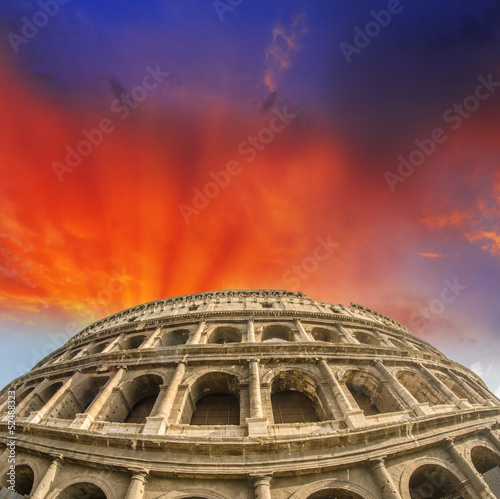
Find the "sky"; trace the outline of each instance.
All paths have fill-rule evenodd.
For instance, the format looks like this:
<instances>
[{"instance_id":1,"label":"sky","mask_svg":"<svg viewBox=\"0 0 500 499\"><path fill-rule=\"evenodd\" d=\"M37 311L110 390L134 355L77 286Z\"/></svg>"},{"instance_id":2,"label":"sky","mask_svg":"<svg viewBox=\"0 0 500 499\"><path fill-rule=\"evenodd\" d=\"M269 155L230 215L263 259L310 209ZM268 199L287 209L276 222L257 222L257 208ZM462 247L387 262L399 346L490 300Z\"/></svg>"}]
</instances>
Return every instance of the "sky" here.
<instances>
[{"instance_id":1,"label":"sky","mask_svg":"<svg viewBox=\"0 0 500 499\"><path fill-rule=\"evenodd\" d=\"M346 2L327 0L149 0L134 2L127 0L13 0L0 5L0 270L0 385L7 385L90 322L143 302L216 289L290 289L330 303L360 303L399 321L452 359L478 372L493 392L500 396L500 310L498 305L500 258L500 4L493 0L395 0Z\"/></svg>"}]
</instances>

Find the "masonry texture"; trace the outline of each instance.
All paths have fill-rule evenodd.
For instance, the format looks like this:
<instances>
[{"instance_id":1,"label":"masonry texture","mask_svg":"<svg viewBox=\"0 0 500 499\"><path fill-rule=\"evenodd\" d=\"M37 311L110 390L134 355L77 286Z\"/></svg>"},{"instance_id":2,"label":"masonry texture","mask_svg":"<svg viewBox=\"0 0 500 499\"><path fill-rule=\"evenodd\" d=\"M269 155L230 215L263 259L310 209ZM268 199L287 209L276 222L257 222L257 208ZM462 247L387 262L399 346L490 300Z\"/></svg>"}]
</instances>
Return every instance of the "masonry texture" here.
<instances>
[{"instance_id":1,"label":"masonry texture","mask_svg":"<svg viewBox=\"0 0 500 499\"><path fill-rule=\"evenodd\" d=\"M0 393L0 497L46 499L352 499L487 498L500 497L500 403L476 374L458 364L390 318L355 303L348 307L315 301L301 293L273 290L227 290L183 296L140 305L91 324ZM15 493L9 488L9 395L16 397Z\"/></svg>"}]
</instances>

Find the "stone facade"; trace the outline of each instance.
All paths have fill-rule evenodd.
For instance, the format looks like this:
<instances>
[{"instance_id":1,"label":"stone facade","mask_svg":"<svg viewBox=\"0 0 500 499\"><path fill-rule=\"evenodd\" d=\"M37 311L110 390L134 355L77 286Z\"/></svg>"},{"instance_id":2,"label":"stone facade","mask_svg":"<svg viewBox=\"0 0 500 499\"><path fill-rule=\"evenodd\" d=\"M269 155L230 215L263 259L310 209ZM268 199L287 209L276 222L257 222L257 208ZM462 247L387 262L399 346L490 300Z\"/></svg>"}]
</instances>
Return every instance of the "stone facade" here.
<instances>
[{"instance_id":1,"label":"stone facade","mask_svg":"<svg viewBox=\"0 0 500 499\"><path fill-rule=\"evenodd\" d=\"M492 498L500 475L500 402L473 372L454 362L396 322L356 303L348 307L315 301L298 292L231 290L176 297L131 308L90 325L0 393L0 485L8 486L8 391L16 393L16 491L36 499L271 499L401 499L435 497Z\"/></svg>"}]
</instances>

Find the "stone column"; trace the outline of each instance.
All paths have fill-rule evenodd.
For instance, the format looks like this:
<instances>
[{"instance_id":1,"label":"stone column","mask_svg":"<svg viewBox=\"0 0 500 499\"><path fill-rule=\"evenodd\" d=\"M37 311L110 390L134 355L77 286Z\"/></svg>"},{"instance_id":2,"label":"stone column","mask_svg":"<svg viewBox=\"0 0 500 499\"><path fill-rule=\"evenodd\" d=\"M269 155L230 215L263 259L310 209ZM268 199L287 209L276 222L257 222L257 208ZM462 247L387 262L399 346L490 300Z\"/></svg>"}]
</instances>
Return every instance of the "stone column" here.
<instances>
[{"instance_id":1,"label":"stone column","mask_svg":"<svg viewBox=\"0 0 500 499\"><path fill-rule=\"evenodd\" d=\"M119 343L123 340L124 336L124 334L122 333L113 340L101 353L102 354L108 353L109 352Z\"/></svg>"},{"instance_id":2,"label":"stone column","mask_svg":"<svg viewBox=\"0 0 500 499\"><path fill-rule=\"evenodd\" d=\"M493 433L492 429L487 429L486 433L487 437L493 444L497 449L500 453L500 439Z\"/></svg>"},{"instance_id":3,"label":"stone column","mask_svg":"<svg viewBox=\"0 0 500 499\"><path fill-rule=\"evenodd\" d=\"M255 330L254 319L252 318L248 320L247 325L247 342L250 343L255 343L256 339L255 338Z\"/></svg>"},{"instance_id":4,"label":"stone column","mask_svg":"<svg viewBox=\"0 0 500 499\"><path fill-rule=\"evenodd\" d=\"M162 330L162 328L161 327L157 327L157 328L153 334L143 342L143 344L138 348L143 349L151 348L156 341L160 334Z\"/></svg>"},{"instance_id":5,"label":"stone column","mask_svg":"<svg viewBox=\"0 0 500 499\"><path fill-rule=\"evenodd\" d=\"M472 407L468 401L461 399L454 393L436 376L424 366L421 364L417 364L418 368L427 379L432 383L436 384L441 392L448 398L448 400L459 408L465 408Z\"/></svg>"},{"instance_id":6,"label":"stone column","mask_svg":"<svg viewBox=\"0 0 500 499\"><path fill-rule=\"evenodd\" d=\"M184 360L178 363L176 369L163 399L159 405L156 413L146 418L146 424L143 433L146 434L163 434L168 426L168 421L172 407L180 385L184 376L186 368L186 361Z\"/></svg>"},{"instance_id":7,"label":"stone column","mask_svg":"<svg viewBox=\"0 0 500 499\"><path fill-rule=\"evenodd\" d=\"M312 342L312 340L309 336L299 319L295 319L295 324L298 330L300 335L301 341L308 342Z\"/></svg>"},{"instance_id":8,"label":"stone column","mask_svg":"<svg viewBox=\"0 0 500 499\"><path fill-rule=\"evenodd\" d=\"M420 404L418 400L408 391L380 360L376 360L375 365L379 371L387 380L390 385L406 405L418 416L422 416L433 413L432 409L429 408L428 405Z\"/></svg>"},{"instance_id":9,"label":"stone column","mask_svg":"<svg viewBox=\"0 0 500 499\"><path fill-rule=\"evenodd\" d=\"M199 324L199 325L196 331L192 337L187 343L190 344L199 344L202 333L206 327L206 323L203 319Z\"/></svg>"},{"instance_id":10,"label":"stone column","mask_svg":"<svg viewBox=\"0 0 500 499\"><path fill-rule=\"evenodd\" d=\"M54 459L45 474L42 478L31 497L31 499L44 499L47 495L54 480L58 472L64 464L64 459L60 456Z\"/></svg>"},{"instance_id":11,"label":"stone column","mask_svg":"<svg viewBox=\"0 0 500 499\"><path fill-rule=\"evenodd\" d=\"M145 487L148 476L148 471L144 470L131 470L133 474L126 494L125 499L141 499L144 497Z\"/></svg>"},{"instance_id":12,"label":"stone column","mask_svg":"<svg viewBox=\"0 0 500 499\"><path fill-rule=\"evenodd\" d=\"M348 427L354 427L362 425L365 421L363 410L355 410L346 396L336 377L333 374L328 363L325 359L320 359L318 363L323 375L328 383L331 389L343 415L346 423Z\"/></svg>"},{"instance_id":13,"label":"stone column","mask_svg":"<svg viewBox=\"0 0 500 499\"><path fill-rule=\"evenodd\" d=\"M66 381L40 410L36 412L31 414L28 419L30 423L37 423L41 421L57 404L66 394L69 390L76 376L74 375Z\"/></svg>"},{"instance_id":14,"label":"stone column","mask_svg":"<svg viewBox=\"0 0 500 499\"><path fill-rule=\"evenodd\" d=\"M253 481L254 487L254 491L255 499L271 499L271 491L270 484L272 477L271 475L265 475L263 476L255 476Z\"/></svg>"},{"instance_id":15,"label":"stone column","mask_svg":"<svg viewBox=\"0 0 500 499\"><path fill-rule=\"evenodd\" d=\"M83 429L88 429L91 425L104 405L106 404L114 388L118 386L122 379L126 369L120 367L116 372L108 381L100 393L87 409L85 413L77 414L74 420L70 426L70 428Z\"/></svg>"},{"instance_id":16,"label":"stone column","mask_svg":"<svg viewBox=\"0 0 500 499\"><path fill-rule=\"evenodd\" d=\"M491 492L485 481L479 475L469 462L461 454L455 445L452 438L446 438L444 441L445 447L455 463L470 482L475 491L479 494L481 498L495 499L495 496Z\"/></svg>"},{"instance_id":17,"label":"stone column","mask_svg":"<svg viewBox=\"0 0 500 499\"><path fill-rule=\"evenodd\" d=\"M385 466L384 459L380 458L371 460L368 464L370 470L376 482L382 493L382 497L385 499L401 499L401 496Z\"/></svg>"},{"instance_id":18,"label":"stone column","mask_svg":"<svg viewBox=\"0 0 500 499\"><path fill-rule=\"evenodd\" d=\"M248 429L248 436L258 436L267 435L268 431L267 426L267 418L263 417L263 412L261 396L261 389L259 371L259 360L249 360L249 380L250 418L245 419Z\"/></svg>"}]
</instances>

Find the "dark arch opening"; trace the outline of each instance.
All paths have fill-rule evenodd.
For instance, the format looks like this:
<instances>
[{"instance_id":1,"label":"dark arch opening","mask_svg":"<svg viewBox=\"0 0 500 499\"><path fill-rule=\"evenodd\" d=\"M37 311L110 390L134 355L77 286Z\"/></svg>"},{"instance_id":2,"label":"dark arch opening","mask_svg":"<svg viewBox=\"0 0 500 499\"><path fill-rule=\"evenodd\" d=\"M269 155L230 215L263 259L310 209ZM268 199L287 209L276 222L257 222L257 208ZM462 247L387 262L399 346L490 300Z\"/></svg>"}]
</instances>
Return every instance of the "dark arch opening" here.
<instances>
[{"instance_id":1,"label":"dark arch opening","mask_svg":"<svg viewBox=\"0 0 500 499\"><path fill-rule=\"evenodd\" d=\"M481 446L475 446L471 452L471 460L477 471L481 474L491 490L496 497L500 497L500 456L487 447Z\"/></svg>"},{"instance_id":2,"label":"dark arch opening","mask_svg":"<svg viewBox=\"0 0 500 499\"><path fill-rule=\"evenodd\" d=\"M452 499L458 499L462 497L457 490L460 484L460 480L451 472L443 467L433 464L430 464L421 466L415 470L411 476L409 483L409 491L412 499L438 499L456 493Z\"/></svg>"},{"instance_id":3,"label":"dark arch opening","mask_svg":"<svg viewBox=\"0 0 500 499\"><path fill-rule=\"evenodd\" d=\"M364 499L362 496L354 492L344 489L328 489L316 492L308 497L307 499Z\"/></svg>"},{"instance_id":4,"label":"dark arch opening","mask_svg":"<svg viewBox=\"0 0 500 499\"><path fill-rule=\"evenodd\" d=\"M418 402L423 403L427 402L431 405L447 404L445 396L439 392L426 380L419 374L413 371L399 371L396 377L401 383L415 398Z\"/></svg>"},{"instance_id":5,"label":"dark arch opening","mask_svg":"<svg viewBox=\"0 0 500 499\"><path fill-rule=\"evenodd\" d=\"M188 341L190 333L189 329L180 329L165 333L162 337L160 343L160 347L166 347L180 345L184 344Z\"/></svg>"},{"instance_id":6,"label":"dark arch opening","mask_svg":"<svg viewBox=\"0 0 500 499\"><path fill-rule=\"evenodd\" d=\"M20 417L27 416L32 412L35 412L41 409L51 398L59 389L63 384L62 380L54 383L47 387L39 393L34 395L25 409L20 411Z\"/></svg>"},{"instance_id":7,"label":"dark arch opening","mask_svg":"<svg viewBox=\"0 0 500 499\"><path fill-rule=\"evenodd\" d=\"M318 327L312 328L311 334L315 341L322 342L339 343L343 343L343 339L342 335L338 332L334 330Z\"/></svg>"},{"instance_id":8,"label":"dark arch opening","mask_svg":"<svg viewBox=\"0 0 500 499\"><path fill-rule=\"evenodd\" d=\"M88 350L88 355L92 355L100 353L108 346L110 342L109 341L105 341L95 345Z\"/></svg>"},{"instance_id":9,"label":"dark arch opening","mask_svg":"<svg viewBox=\"0 0 500 499\"><path fill-rule=\"evenodd\" d=\"M208 343L224 344L227 343L238 343L242 341L242 335L238 328L232 327L221 326L216 328L209 336L207 342Z\"/></svg>"},{"instance_id":10,"label":"dark arch opening","mask_svg":"<svg viewBox=\"0 0 500 499\"><path fill-rule=\"evenodd\" d=\"M375 346L380 346L381 342L372 334L364 331L356 331L352 334L360 343Z\"/></svg>"},{"instance_id":11,"label":"dark arch opening","mask_svg":"<svg viewBox=\"0 0 500 499\"><path fill-rule=\"evenodd\" d=\"M58 494L57 499L73 499L77 498L88 499L107 499L106 495L101 488L91 483L85 482L71 485Z\"/></svg>"},{"instance_id":12,"label":"dark arch opening","mask_svg":"<svg viewBox=\"0 0 500 499\"><path fill-rule=\"evenodd\" d=\"M265 327L262 333L262 342L289 342L294 341L294 335L293 331L289 327L281 325L272 325Z\"/></svg>"},{"instance_id":13,"label":"dark arch opening","mask_svg":"<svg viewBox=\"0 0 500 499\"><path fill-rule=\"evenodd\" d=\"M401 341L395 338L391 337L388 337L389 341L397 348L403 350L408 350L411 348Z\"/></svg>"},{"instance_id":14,"label":"dark arch opening","mask_svg":"<svg viewBox=\"0 0 500 499\"><path fill-rule=\"evenodd\" d=\"M146 336L144 335L136 335L138 336L133 336L126 339L120 343L118 350L130 350L139 348L146 338Z\"/></svg>"},{"instance_id":15,"label":"dark arch opening","mask_svg":"<svg viewBox=\"0 0 500 499\"><path fill-rule=\"evenodd\" d=\"M34 482L34 473L31 467L27 465L20 465L15 467L15 490L18 494L25 495L29 495L32 490Z\"/></svg>"}]
</instances>

